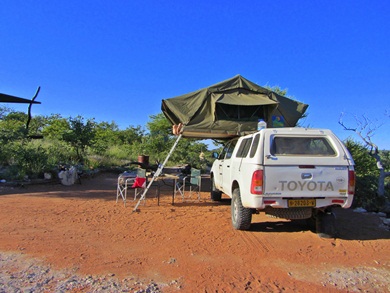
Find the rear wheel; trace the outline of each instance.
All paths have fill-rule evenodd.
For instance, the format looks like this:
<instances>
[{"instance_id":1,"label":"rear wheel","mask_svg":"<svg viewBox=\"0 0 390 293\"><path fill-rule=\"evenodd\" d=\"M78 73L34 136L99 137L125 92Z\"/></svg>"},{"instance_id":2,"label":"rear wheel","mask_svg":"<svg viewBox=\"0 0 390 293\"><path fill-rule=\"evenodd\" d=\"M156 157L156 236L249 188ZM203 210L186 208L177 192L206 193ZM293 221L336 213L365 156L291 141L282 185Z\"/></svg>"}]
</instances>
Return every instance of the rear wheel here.
<instances>
[{"instance_id":1,"label":"rear wheel","mask_svg":"<svg viewBox=\"0 0 390 293\"><path fill-rule=\"evenodd\" d=\"M231 211L232 223L233 227L237 230L247 230L250 228L252 216L252 210L248 208L243 207L241 200L241 198L239 188L235 188L233 192L231 203Z\"/></svg>"},{"instance_id":2,"label":"rear wheel","mask_svg":"<svg viewBox=\"0 0 390 293\"><path fill-rule=\"evenodd\" d=\"M211 177L211 200L214 201L221 201L222 193L222 192L217 189L215 185L214 179L215 178Z\"/></svg>"}]
</instances>

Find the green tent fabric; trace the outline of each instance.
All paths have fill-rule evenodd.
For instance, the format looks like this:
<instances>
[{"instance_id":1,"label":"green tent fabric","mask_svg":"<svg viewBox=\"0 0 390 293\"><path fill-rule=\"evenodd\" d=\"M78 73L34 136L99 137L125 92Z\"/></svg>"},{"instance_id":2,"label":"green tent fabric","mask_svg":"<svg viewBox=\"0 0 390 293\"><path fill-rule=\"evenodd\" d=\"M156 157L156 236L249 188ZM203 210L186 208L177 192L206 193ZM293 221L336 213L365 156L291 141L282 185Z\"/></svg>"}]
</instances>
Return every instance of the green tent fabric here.
<instances>
[{"instance_id":1,"label":"green tent fabric","mask_svg":"<svg viewBox=\"0 0 390 293\"><path fill-rule=\"evenodd\" d=\"M42 104L39 102L30 100L13 96L5 94L0 93L0 103L17 103L38 104Z\"/></svg>"},{"instance_id":2,"label":"green tent fabric","mask_svg":"<svg viewBox=\"0 0 390 293\"><path fill-rule=\"evenodd\" d=\"M164 114L173 125L184 124L182 136L185 137L203 139L226 139L247 134L256 130L258 119L264 119L267 123L268 127L293 127L306 111L308 105L301 103L279 95L248 80L238 74L237 76L200 90L172 98L163 100L161 108Z\"/></svg>"}]
</instances>

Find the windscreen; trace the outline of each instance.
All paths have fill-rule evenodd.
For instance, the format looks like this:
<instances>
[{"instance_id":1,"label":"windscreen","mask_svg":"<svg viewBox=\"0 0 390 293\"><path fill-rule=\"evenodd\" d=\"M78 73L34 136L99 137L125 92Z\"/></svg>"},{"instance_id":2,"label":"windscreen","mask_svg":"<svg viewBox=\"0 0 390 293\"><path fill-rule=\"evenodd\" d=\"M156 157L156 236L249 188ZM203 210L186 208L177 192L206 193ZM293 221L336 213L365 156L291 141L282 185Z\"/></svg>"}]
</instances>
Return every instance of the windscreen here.
<instances>
[{"instance_id":1,"label":"windscreen","mask_svg":"<svg viewBox=\"0 0 390 293\"><path fill-rule=\"evenodd\" d=\"M288 156L297 156L295 155L304 156L326 156L331 157L336 156L336 152L329 142L325 137L294 137L274 136L271 147L271 154L277 156L277 155Z\"/></svg>"}]
</instances>

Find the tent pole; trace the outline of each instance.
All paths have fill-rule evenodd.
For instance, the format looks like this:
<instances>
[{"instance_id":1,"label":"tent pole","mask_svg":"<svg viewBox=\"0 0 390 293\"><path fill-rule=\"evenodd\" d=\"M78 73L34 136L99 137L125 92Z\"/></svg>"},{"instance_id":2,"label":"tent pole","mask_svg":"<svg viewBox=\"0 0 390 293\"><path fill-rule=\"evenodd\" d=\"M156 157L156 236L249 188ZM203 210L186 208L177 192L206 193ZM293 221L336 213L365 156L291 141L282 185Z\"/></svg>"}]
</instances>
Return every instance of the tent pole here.
<instances>
[{"instance_id":1,"label":"tent pole","mask_svg":"<svg viewBox=\"0 0 390 293\"><path fill-rule=\"evenodd\" d=\"M133 212L135 212L140 204L142 199L143 200L144 200L147 192L155 180L161 173L163 169L169 158L175 149L178 143L182 137L182 134L180 133L177 138L169 153L168 154L163 163L158 166L158 168L154 174L153 178L151 180L148 184L133 210Z\"/></svg>"}]
</instances>

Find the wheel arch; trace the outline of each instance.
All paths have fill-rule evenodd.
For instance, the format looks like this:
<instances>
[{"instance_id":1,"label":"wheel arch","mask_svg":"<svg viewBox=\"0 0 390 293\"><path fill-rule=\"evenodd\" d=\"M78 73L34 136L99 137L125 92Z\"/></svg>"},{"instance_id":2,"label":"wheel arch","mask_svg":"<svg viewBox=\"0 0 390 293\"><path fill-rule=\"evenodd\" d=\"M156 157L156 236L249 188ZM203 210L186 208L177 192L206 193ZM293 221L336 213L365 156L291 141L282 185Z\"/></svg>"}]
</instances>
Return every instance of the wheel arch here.
<instances>
[{"instance_id":1,"label":"wheel arch","mask_svg":"<svg viewBox=\"0 0 390 293\"><path fill-rule=\"evenodd\" d=\"M231 188L231 194L233 194L233 192L236 188L240 188L239 184L237 180L233 180Z\"/></svg>"}]
</instances>

